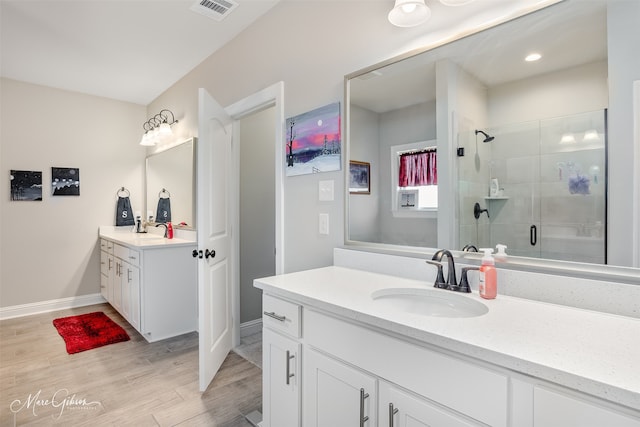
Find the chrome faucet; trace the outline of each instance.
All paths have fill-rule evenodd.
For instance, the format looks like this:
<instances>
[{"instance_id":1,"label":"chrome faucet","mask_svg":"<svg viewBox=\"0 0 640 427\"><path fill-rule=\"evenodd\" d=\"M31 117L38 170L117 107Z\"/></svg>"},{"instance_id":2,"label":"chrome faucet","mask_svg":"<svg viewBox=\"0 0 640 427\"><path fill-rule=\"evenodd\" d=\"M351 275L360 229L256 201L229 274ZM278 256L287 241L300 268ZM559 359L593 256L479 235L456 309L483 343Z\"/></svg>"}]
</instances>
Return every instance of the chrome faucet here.
<instances>
[{"instance_id":1,"label":"chrome faucet","mask_svg":"<svg viewBox=\"0 0 640 427\"><path fill-rule=\"evenodd\" d=\"M168 236L168 228L166 224L164 223L159 223L154 227L164 226L165 230L164 231L164 236L162 237L167 238Z\"/></svg>"}]
</instances>

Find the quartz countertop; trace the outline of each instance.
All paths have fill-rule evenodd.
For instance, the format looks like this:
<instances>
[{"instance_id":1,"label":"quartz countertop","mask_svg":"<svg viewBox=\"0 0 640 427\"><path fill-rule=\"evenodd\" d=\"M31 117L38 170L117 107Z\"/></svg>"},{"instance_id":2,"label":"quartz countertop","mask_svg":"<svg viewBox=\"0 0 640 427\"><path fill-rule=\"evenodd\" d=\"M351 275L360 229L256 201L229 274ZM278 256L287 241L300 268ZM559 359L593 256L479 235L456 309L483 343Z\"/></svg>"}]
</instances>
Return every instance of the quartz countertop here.
<instances>
[{"instance_id":1,"label":"quartz countertop","mask_svg":"<svg viewBox=\"0 0 640 427\"><path fill-rule=\"evenodd\" d=\"M396 334L427 343L521 373L545 380L635 409L640 411L640 320L632 318L501 295L493 300L483 300L475 291L471 294L459 294L484 303L489 309L488 313L477 317L459 318L434 317L401 312L374 303L370 293L383 288L433 288L431 283L342 267L334 266L258 279L253 284L267 294L284 297L314 308L375 327L392 334Z\"/></svg>"},{"instance_id":2,"label":"quartz countertop","mask_svg":"<svg viewBox=\"0 0 640 427\"><path fill-rule=\"evenodd\" d=\"M195 239L176 238L168 239L163 237L164 228L156 230L161 233L150 232L146 233L136 233L131 231L131 227L100 226L99 229L99 237L107 239L131 248L143 249L147 249L168 247L191 246L197 245Z\"/></svg>"}]
</instances>

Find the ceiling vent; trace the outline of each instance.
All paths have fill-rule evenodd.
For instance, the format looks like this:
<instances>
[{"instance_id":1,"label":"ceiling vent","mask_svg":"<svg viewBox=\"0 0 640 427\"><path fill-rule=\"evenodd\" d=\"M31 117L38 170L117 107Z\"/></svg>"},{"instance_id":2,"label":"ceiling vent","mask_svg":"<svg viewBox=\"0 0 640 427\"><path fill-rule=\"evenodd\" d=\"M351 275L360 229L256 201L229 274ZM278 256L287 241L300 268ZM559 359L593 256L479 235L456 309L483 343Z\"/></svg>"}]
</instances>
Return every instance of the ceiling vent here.
<instances>
[{"instance_id":1,"label":"ceiling vent","mask_svg":"<svg viewBox=\"0 0 640 427\"><path fill-rule=\"evenodd\" d=\"M199 0L189 8L193 11L211 18L217 21L221 21L229 15L239 4L230 0Z\"/></svg>"}]
</instances>

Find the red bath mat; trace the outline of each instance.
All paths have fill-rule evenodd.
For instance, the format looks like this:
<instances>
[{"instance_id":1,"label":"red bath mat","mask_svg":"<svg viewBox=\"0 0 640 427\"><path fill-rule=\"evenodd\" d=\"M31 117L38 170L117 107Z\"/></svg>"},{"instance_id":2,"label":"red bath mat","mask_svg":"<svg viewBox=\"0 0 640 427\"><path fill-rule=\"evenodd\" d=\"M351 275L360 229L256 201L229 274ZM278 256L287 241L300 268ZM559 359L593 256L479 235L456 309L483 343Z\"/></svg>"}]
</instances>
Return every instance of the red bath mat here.
<instances>
[{"instance_id":1,"label":"red bath mat","mask_svg":"<svg viewBox=\"0 0 640 427\"><path fill-rule=\"evenodd\" d=\"M67 353L72 354L115 343L131 340L124 329L117 324L102 312L93 312L86 314L54 319L53 324L62 338L65 340Z\"/></svg>"}]
</instances>

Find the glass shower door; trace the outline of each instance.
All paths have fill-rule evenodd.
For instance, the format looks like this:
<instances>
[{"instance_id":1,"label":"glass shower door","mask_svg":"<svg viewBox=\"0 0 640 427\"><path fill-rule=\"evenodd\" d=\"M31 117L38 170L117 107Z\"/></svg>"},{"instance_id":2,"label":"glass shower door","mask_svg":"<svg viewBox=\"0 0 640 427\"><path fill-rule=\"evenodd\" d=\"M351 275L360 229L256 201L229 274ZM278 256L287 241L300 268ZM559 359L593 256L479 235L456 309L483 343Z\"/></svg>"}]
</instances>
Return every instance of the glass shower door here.
<instances>
[{"instance_id":1,"label":"glass shower door","mask_svg":"<svg viewBox=\"0 0 640 427\"><path fill-rule=\"evenodd\" d=\"M605 264L606 257L606 110L540 121L540 183L539 190L540 224L538 243L542 258Z\"/></svg>"}]
</instances>

